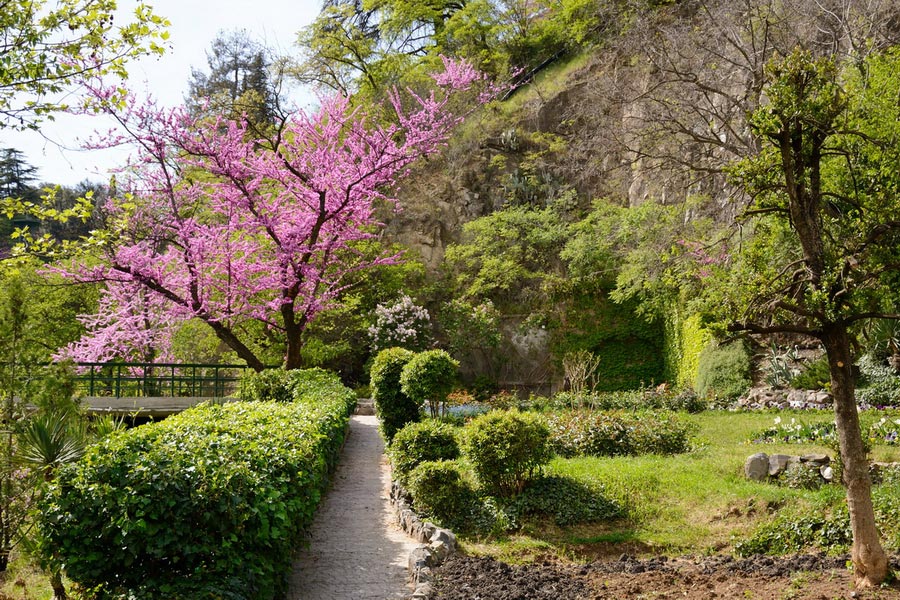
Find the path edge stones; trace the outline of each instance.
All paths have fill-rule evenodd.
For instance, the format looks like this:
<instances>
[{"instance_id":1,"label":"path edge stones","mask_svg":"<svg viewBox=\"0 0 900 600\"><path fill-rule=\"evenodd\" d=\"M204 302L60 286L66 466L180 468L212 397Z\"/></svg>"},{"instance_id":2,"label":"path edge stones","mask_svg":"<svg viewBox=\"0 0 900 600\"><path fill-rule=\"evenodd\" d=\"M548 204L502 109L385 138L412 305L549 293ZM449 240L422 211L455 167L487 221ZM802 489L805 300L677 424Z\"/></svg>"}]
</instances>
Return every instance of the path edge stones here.
<instances>
[{"instance_id":1,"label":"path edge stones","mask_svg":"<svg viewBox=\"0 0 900 600\"><path fill-rule=\"evenodd\" d=\"M424 522L411 506L409 495L397 481L392 481L390 493L390 502L396 513L398 524L408 535L421 543L410 552L408 564L409 577L414 585L414 592L409 596L410 600L427 600L432 593L433 569L439 566L449 556L456 551L456 536L452 531L438 527L430 522Z\"/></svg>"}]
</instances>

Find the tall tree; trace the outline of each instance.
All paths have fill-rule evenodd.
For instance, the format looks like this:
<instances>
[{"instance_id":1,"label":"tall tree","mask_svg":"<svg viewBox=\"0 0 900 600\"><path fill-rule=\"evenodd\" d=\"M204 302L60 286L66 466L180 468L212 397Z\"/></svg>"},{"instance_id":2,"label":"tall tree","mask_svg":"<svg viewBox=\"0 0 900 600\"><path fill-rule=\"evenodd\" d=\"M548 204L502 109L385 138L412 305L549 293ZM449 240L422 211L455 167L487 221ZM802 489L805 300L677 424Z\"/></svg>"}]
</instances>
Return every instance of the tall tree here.
<instances>
[{"instance_id":1,"label":"tall tree","mask_svg":"<svg viewBox=\"0 0 900 600\"><path fill-rule=\"evenodd\" d=\"M256 126L272 123L278 111L277 91L269 73L272 61L264 47L252 39L246 30L241 29L228 32L220 31L212 43L211 49L207 54L209 74L193 68L186 104L194 114L222 114L236 120L244 115Z\"/></svg>"},{"instance_id":2,"label":"tall tree","mask_svg":"<svg viewBox=\"0 0 900 600\"><path fill-rule=\"evenodd\" d=\"M437 151L461 117L447 110L450 92L468 90L481 76L467 65L447 61L445 72L434 77L440 90L414 98L415 110L405 111L399 94L392 94L389 106L397 116L393 124L381 126L361 108L352 108L347 97L326 98L314 114L300 112L283 122L266 141L248 135L248 122L197 119L184 109L167 110L131 103L121 112L118 101L103 104L138 146L137 171L133 178L119 182L119 196L113 199L107 227L82 245L100 256L100 263L71 263L63 269L77 282L105 282L109 287L138 286L166 303L170 320L199 319L254 369L266 366L243 334L251 321L283 334L286 340L285 363L288 368L300 367L303 330L342 289L349 274L396 260L394 255L367 256L356 249L357 243L374 238L381 227L374 215L377 203L392 202L388 191L414 161ZM98 99L116 98L117 90L96 89ZM117 294L123 302L140 299L141 294ZM123 328L136 320L119 319ZM143 314L136 305L128 314Z\"/></svg>"},{"instance_id":3,"label":"tall tree","mask_svg":"<svg viewBox=\"0 0 900 600\"><path fill-rule=\"evenodd\" d=\"M845 484L853 534L852 559L859 588L881 584L887 573L887 560L879 539L871 497L868 464L857 413L851 339L853 326L873 318L900 318L889 310L896 299L895 281L900 271L900 110L895 99L900 95L900 53L867 57L860 71L839 68L834 59L813 59L809 53L797 50L787 57L770 63L766 70L765 104L751 116L751 125L761 144L761 152L741 162L733 172L734 181L754 199L746 213L747 227L755 229L757 241L737 247L730 278L720 280L720 296L738 317L729 329L764 334L790 331L819 339L827 353Z\"/></svg>"},{"instance_id":4,"label":"tall tree","mask_svg":"<svg viewBox=\"0 0 900 600\"><path fill-rule=\"evenodd\" d=\"M141 3L134 9L133 21L117 26L113 19L117 4L116 0L58 0L51 4L44 0L3 0L0 4L0 55L3 67L0 71L0 127L35 128L43 117L64 108L64 102L54 97L88 72L124 76L127 61L149 53L162 54L163 48L157 43L168 38L164 29L169 22L153 13L151 6Z\"/></svg>"}]
</instances>

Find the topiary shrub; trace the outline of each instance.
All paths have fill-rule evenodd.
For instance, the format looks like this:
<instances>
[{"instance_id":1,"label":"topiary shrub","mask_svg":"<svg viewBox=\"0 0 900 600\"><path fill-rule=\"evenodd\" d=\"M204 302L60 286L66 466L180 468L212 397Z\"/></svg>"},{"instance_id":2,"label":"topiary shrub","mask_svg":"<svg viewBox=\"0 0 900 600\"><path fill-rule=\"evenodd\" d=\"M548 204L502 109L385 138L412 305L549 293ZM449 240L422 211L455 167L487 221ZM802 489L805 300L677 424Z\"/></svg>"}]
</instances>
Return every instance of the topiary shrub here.
<instances>
[{"instance_id":1,"label":"topiary shrub","mask_svg":"<svg viewBox=\"0 0 900 600\"><path fill-rule=\"evenodd\" d=\"M463 450L485 492L492 495L509 496L521 492L527 482L538 474L542 466L552 458L549 442L550 431L542 417L534 413L523 413L516 410L506 411L494 411L478 416L469 423L464 432Z\"/></svg>"},{"instance_id":2,"label":"topiary shrub","mask_svg":"<svg viewBox=\"0 0 900 600\"><path fill-rule=\"evenodd\" d=\"M459 362L452 358L445 350L431 350L416 354L403 368L400 379L402 392L407 396L420 404L428 402L432 418L439 417L447 395L451 392L456 381Z\"/></svg>"},{"instance_id":3,"label":"topiary shrub","mask_svg":"<svg viewBox=\"0 0 900 600\"><path fill-rule=\"evenodd\" d=\"M408 423L420 421L419 405L402 391L400 381L401 374L405 365L416 355L412 351L396 347L383 350L376 355L370 373L370 385L376 413L380 421L380 430L386 442L390 445L395 434Z\"/></svg>"},{"instance_id":4,"label":"topiary shrub","mask_svg":"<svg viewBox=\"0 0 900 600\"><path fill-rule=\"evenodd\" d=\"M417 465L411 472L408 479L408 490L413 498L413 505L418 512L434 519L444 526L458 532L471 530L471 516L479 512L479 503L475 491L465 480L459 467L455 462L447 460L427 461Z\"/></svg>"},{"instance_id":5,"label":"topiary shrub","mask_svg":"<svg viewBox=\"0 0 900 600\"><path fill-rule=\"evenodd\" d=\"M408 480L407 475L420 464L427 461L453 460L458 457L460 453L454 426L438 421L429 419L421 422L408 424L395 435L389 450L394 477L402 483L406 484Z\"/></svg>"},{"instance_id":6,"label":"topiary shrub","mask_svg":"<svg viewBox=\"0 0 900 600\"><path fill-rule=\"evenodd\" d=\"M710 345L701 354L699 360L697 381L696 386L698 394L703 397L714 397L728 399L736 398L745 392L751 385L751 358L745 344L740 340L723 345Z\"/></svg>"},{"instance_id":7,"label":"topiary shrub","mask_svg":"<svg viewBox=\"0 0 900 600\"><path fill-rule=\"evenodd\" d=\"M355 397L333 375L326 381L320 372L309 375L320 382L316 389L287 403L268 402L201 405L158 423L138 427L99 442L75 465L61 469L40 504L36 519L41 558L49 562L62 562L70 579L104 598L223 598L249 600L267 600L282 596L293 550L301 543L303 530L310 525L327 480L328 470L338 456Z\"/></svg>"}]
</instances>

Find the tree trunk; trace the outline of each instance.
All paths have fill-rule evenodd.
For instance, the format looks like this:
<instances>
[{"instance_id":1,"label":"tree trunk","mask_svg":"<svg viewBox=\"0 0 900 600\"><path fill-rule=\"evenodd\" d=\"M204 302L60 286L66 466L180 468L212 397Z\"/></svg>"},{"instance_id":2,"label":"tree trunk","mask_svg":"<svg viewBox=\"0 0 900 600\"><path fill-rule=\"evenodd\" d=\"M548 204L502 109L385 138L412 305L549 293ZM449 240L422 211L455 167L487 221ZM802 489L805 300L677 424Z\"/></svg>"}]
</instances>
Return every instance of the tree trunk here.
<instances>
[{"instance_id":1,"label":"tree trunk","mask_svg":"<svg viewBox=\"0 0 900 600\"><path fill-rule=\"evenodd\" d=\"M52 600L67 600L67 594L63 583L61 574L59 570L54 569L50 575L50 582L53 593Z\"/></svg>"},{"instance_id":2,"label":"tree trunk","mask_svg":"<svg viewBox=\"0 0 900 600\"><path fill-rule=\"evenodd\" d=\"M824 330L822 340L826 350L830 367L832 392L843 468L842 479L846 489L853 539L851 555L857 588L866 588L879 585L886 578L888 571L887 557L881 545L871 497L871 483L869 475L869 466L861 434L855 397L855 383L853 379L849 338L845 325L832 325Z\"/></svg>"}]
</instances>

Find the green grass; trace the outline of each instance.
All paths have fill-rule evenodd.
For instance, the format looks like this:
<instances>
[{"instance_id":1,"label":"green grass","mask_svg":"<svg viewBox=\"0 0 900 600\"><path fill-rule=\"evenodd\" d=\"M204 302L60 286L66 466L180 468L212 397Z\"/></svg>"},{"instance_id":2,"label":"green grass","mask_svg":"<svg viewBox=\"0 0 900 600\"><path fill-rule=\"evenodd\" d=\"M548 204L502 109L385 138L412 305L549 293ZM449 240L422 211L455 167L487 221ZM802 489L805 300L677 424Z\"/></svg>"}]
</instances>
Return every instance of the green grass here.
<instances>
[{"instance_id":1,"label":"green grass","mask_svg":"<svg viewBox=\"0 0 900 600\"><path fill-rule=\"evenodd\" d=\"M26 557L14 550L9 567L5 573L0 574L0 598L11 600L50 600L52 593L47 574L41 571Z\"/></svg>"},{"instance_id":2,"label":"green grass","mask_svg":"<svg viewBox=\"0 0 900 600\"><path fill-rule=\"evenodd\" d=\"M775 443L754 445L750 440L754 434L772 425L776 415L789 422L791 416L808 423L832 422L834 416L828 412L782 412L777 413L745 413L707 412L686 417L699 426L698 448L687 454L668 456L554 459L546 469L548 473L567 476L588 484L602 484L610 497L624 504L629 517L613 522L559 528L550 523L529 523L517 535L494 541L465 542L467 551L522 562L547 554L580 559L619 555L624 552L636 554L730 552L736 541L750 536L758 526L782 512L829 511L843 503L843 490L837 486L826 486L817 491L791 489L773 484L748 481L743 474L743 465L748 456L757 452L799 455L815 452L835 453L824 445ZM896 447L878 446L872 451L875 459L884 460L900 454Z\"/></svg>"}]
</instances>

